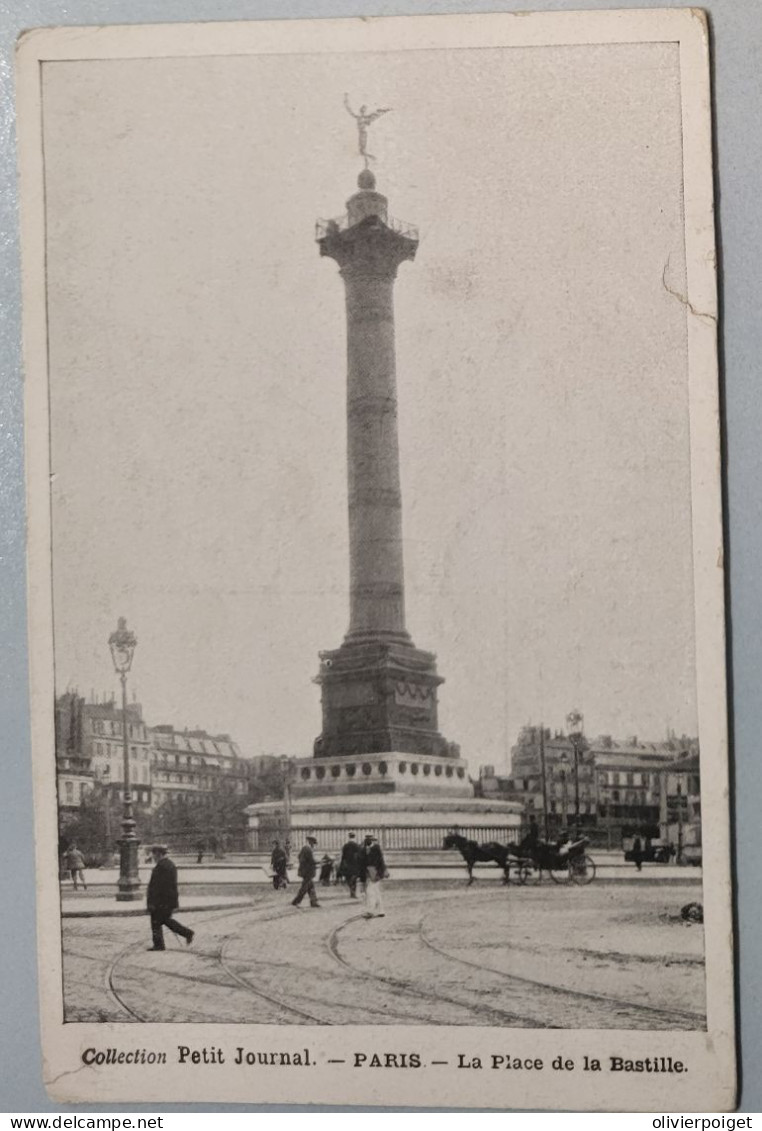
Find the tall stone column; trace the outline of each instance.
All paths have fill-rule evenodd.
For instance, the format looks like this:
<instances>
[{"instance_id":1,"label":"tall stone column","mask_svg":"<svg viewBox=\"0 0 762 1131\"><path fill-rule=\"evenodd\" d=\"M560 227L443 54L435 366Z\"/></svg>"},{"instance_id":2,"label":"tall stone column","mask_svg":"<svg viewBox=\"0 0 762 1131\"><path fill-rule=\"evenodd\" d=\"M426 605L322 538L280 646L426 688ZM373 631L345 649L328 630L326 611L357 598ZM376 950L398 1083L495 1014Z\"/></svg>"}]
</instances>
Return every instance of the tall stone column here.
<instances>
[{"instance_id":1,"label":"tall stone column","mask_svg":"<svg viewBox=\"0 0 762 1131\"><path fill-rule=\"evenodd\" d=\"M397 751L457 756L457 751L438 734L436 688L444 681L436 674L435 657L414 647L406 629L398 434L393 289L399 264L414 258L418 245L417 232L389 219L387 198L375 190L375 176L366 168L358 178L358 190L347 203L347 216L321 225L318 230L320 253L337 261L345 284L347 335L347 433L350 566L350 622L342 647L320 655L324 729L316 744L316 756Z\"/></svg>"},{"instance_id":2,"label":"tall stone column","mask_svg":"<svg viewBox=\"0 0 762 1131\"><path fill-rule=\"evenodd\" d=\"M350 619L348 639L408 638L405 627L402 513L399 466L393 288L399 262L414 257L418 240L396 234L384 222L387 202L381 195L366 189L348 203L349 226L342 241L341 235L324 250L339 262L345 286L347 333L347 434L350 555ZM381 214L362 214L374 203ZM355 228L350 222L355 211L362 215Z\"/></svg>"}]
</instances>

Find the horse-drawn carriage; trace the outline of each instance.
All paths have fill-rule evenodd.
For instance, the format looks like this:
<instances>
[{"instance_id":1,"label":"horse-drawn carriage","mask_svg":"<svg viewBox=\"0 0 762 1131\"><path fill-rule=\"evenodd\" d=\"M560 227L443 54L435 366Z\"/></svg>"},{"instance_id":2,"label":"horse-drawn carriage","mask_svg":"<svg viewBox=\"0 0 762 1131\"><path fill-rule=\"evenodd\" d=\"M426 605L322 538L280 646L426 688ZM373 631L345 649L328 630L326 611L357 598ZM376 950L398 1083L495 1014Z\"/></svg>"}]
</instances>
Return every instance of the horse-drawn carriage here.
<instances>
[{"instance_id":1,"label":"horse-drawn carriage","mask_svg":"<svg viewBox=\"0 0 762 1131\"><path fill-rule=\"evenodd\" d=\"M517 879L520 884L524 884L535 875L539 881L543 871L547 872L552 880L557 883L571 883L582 885L590 883L595 878L596 866L585 850L589 843L588 838L580 838L574 841L556 844L539 841L526 848L526 855L520 857L517 870Z\"/></svg>"},{"instance_id":2,"label":"horse-drawn carriage","mask_svg":"<svg viewBox=\"0 0 762 1131\"><path fill-rule=\"evenodd\" d=\"M574 841L544 842L540 840L504 845L494 842L480 844L452 831L443 840L443 849L457 848L466 863L469 885L474 882L473 869L477 862L492 862L503 868L503 882L509 884L512 870L517 883L524 885L531 879L541 880L543 872L547 872L555 883L589 884L594 878L596 870L594 862L585 851L589 841L584 837Z\"/></svg>"}]
</instances>

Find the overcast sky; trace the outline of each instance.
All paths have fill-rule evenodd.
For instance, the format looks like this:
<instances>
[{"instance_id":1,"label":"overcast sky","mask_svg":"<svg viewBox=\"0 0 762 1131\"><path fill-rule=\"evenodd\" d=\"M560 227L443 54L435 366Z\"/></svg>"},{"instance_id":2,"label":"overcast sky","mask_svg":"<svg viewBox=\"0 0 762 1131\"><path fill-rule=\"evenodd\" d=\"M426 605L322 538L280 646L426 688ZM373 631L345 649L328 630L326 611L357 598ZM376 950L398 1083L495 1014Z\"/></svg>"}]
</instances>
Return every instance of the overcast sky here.
<instances>
[{"instance_id":1,"label":"overcast sky","mask_svg":"<svg viewBox=\"0 0 762 1131\"><path fill-rule=\"evenodd\" d=\"M115 685L106 641L121 614L140 639L131 680L149 721L230 732L246 753L309 754L320 726L318 651L339 645L348 623L344 289L335 264L318 256L313 221L342 213L361 165L343 99L394 108L370 131L379 189L389 196L391 213L421 226L417 260L401 266L396 287L398 374L408 625L416 644L439 656L441 729L471 763L503 763L521 725L533 721L560 728L571 707L584 711L587 732L660 739L668 729L696 732L685 309L669 291L683 288L679 70L676 44L46 63L43 83L48 240L57 690L110 691Z\"/></svg>"}]
</instances>

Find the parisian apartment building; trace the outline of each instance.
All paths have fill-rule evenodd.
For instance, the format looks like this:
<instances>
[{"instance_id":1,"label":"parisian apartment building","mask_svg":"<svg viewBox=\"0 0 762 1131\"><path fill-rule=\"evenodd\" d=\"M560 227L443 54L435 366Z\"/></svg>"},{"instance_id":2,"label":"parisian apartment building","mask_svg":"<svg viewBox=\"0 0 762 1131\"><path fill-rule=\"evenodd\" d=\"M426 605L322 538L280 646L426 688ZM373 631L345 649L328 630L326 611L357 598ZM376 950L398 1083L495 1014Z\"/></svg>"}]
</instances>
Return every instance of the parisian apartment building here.
<instances>
[{"instance_id":1,"label":"parisian apartment building","mask_svg":"<svg viewBox=\"0 0 762 1131\"><path fill-rule=\"evenodd\" d=\"M582 827L609 835L615 841L629 833L651 830L653 836L674 836L677 825L685 827L685 836L700 840L701 807L698 739L671 733L661 742L644 741L633 735L619 739L607 734L592 738L529 725L522 728L510 754L510 770L501 774L490 765L481 766L476 789L483 797L500 797L522 803L526 822L533 818L542 822L546 804L550 829L560 829L576 822Z\"/></svg>"},{"instance_id":2,"label":"parisian apartment building","mask_svg":"<svg viewBox=\"0 0 762 1131\"><path fill-rule=\"evenodd\" d=\"M237 743L227 734L212 735L201 729L180 729L170 724L148 725L144 719L141 704L133 702L127 704L127 737L131 790L135 803L152 810L171 800L189 799L224 788L226 792L239 795L245 806L251 779L276 759L265 756L244 758ZM120 799L124 796L124 747L122 707L113 698L92 696L88 699L73 691L57 697L55 714L56 764L59 805L62 810L76 810L88 792L94 788L110 791Z\"/></svg>"}]
</instances>

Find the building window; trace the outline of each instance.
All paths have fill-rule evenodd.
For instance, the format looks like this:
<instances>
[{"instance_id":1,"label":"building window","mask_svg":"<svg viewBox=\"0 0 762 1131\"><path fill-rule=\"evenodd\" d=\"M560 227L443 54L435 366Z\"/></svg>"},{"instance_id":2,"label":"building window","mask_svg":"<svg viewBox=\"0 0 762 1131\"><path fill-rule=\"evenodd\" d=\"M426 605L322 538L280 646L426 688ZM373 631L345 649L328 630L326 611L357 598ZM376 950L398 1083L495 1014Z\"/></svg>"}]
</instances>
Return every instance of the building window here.
<instances>
[{"instance_id":1,"label":"building window","mask_svg":"<svg viewBox=\"0 0 762 1131\"><path fill-rule=\"evenodd\" d=\"M440 765L436 765L434 770L435 776L441 776L442 772L442 766Z\"/></svg>"},{"instance_id":2,"label":"building window","mask_svg":"<svg viewBox=\"0 0 762 1131\"><path fill-rule=\"evenodd\" d=\"M423 765L423 770L424 776L429 776L431 772L431 765L427 763Z\"/></svg>"},{"instance_id":3,"label":"building window","mask_svg":"<svg viewBox=\"0 0 762 1131\"><path fill-rule=\"evenodd\" d=\"M445 772L447 777L449 778L453 776L453 767L451 766L447 766Z\"/></svg>"},{"instance_id":4,"label":"building window","mask_svg":"<svg viewBox=\"0 0 762 1131\"><path fill-rule=\"evenodd\" d=\"M308 780L310 777L310 769L307 767L303 767L300 772L303 780Z\"/></svg>"},{"instance_id":5,"label":"building window","mask_svg":"<svg viewBox=\"0 0 762 1131\"><path fill-rule=\"evenodd\" d=\"M372 772L372 764L365 762L362 766L362 772L365 776L369 776Z\"/></svg>"},{"instance_id":6,"label":"building window","mask_svg":"<svg viewBox=\"0 0 762 1131\"><path fill-rule=\"evenodd\" d=\"M332 777L337 778L340 776L341 770L341 765L332 765L330 769L331 775Z\"/></svg>"},{"instance_id":7,"label":"building window","mask_svg":"<svg viewBox=\"0 0 762 1131\"><path fill-rule=\"evenodd\" d=\"M388 771L388 766L386 762L383 761L379 763L378 769L381 776L386 775Z\"/></svg>"},{"instance_id":8,"label":"building window","mask_svg":"<svg viewBox=\"0 0 762 1131\"><path fill-rule=\"evenodd\" d=\"M356 766L353 764L348 764L346 767L346 773L349 778L355 776L356 770Z\"/></svg>"},{"instance_id":9,"label":"building window","mask_svg":"<svg viewBox=\"0 0 762 1131\"><path fill-rule=\"evenodd\" d=\"M419 765L415 763L411 765L411 773L416 776L419 772Z\"/></svg>"},{"instance_id":10,"label":"building window","mask_svg":"<svg viewBox=\"0 0 762 1131\"><path fill-rule=\"evenodd\" d=\"M74 787L72 782L67 781L65 784L65 793L66 803L70 805L73 804L73 791Z\"/></svg>"},{"instance_id":11,"label":"building window","mask_svg":"<svg viewBox=\"0 0 762 1131\"><path fill-rule=\"evenodd\" d=\"M325 766L318 766L316 769L316 778L321 781L325 776Z\"/></svg>"},{"instance_id":12,"label":"building window","mask_svg":"<svg viewBox=\"0 0 762 1131\"><path fill-rule=\"evenodd\" d=\"M403 774L407 771L407 763L403 761L399 763L399 771L402 775Z\"/></svg>"},{"instance_id":13,"label":"building window","mask_svg":"<svg viewBox=\"0 0 762 1131\"><path fill-rule=\"evenodd\" d=\"M457 770L457 776L461 779L463 779L465 775L465 771L463 767L459 767Z\"/></svg>"}]
</instances>

